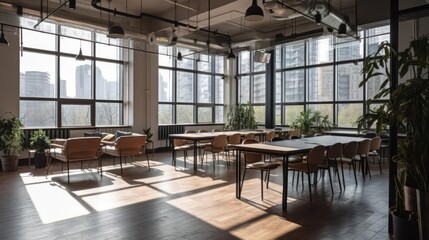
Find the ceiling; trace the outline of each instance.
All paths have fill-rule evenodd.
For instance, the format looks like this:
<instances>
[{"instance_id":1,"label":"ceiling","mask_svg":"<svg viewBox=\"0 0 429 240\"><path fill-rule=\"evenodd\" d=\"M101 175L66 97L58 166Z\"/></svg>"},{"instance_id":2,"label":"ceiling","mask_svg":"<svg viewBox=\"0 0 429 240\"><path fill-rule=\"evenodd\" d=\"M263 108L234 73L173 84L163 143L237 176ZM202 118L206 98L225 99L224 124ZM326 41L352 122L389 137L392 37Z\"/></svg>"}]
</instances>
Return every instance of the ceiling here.
<instances>
[{"instance_id":1,"label":"ceiling","mask_svg":"<svg viewBox=\"0 0 429 240\"><path fill-rule=\"evenodd\" d=\"M0 22L11 28L10 26L19 26L19 17L17 13L17 6L23 6L23 16L31 16L39 21L41 14L46 17L47 13L54 13L45 20L48 21L55 21L65 25L76 25L96 31L107 32L109 19L116 24L120 24L125 30L127 38L140 42L159 43L151 40L148 36L164 37L171 37L173 31L177 37L177 44L198 49L206 47L208 38L210 41L210 49L227 52L229 45L229 41L234 49L265 49L275 45L276 41L287 40L289 36L299 37L300 35L321 34L335 34L336 30L328 33L326 26L337 27L323 21L319 27L315 24L312 13L305 12L307 17L288 8L280 7L284 4L302 9L310 9L321 4L331 6L330 13L336 12L341 16L346 16L351 20L348 29L349 34L353 36L356 9L355 4L356 0L257 0L258 4L264 11L264 18L260 21L248 21L243 18L247 8L252 4L251 0L119 0L91 0L77 0L76 9L70 9L66 0L1 0L0 5ZM96 8L110 9L111 13Z\"/></svg>"}]
</instances>

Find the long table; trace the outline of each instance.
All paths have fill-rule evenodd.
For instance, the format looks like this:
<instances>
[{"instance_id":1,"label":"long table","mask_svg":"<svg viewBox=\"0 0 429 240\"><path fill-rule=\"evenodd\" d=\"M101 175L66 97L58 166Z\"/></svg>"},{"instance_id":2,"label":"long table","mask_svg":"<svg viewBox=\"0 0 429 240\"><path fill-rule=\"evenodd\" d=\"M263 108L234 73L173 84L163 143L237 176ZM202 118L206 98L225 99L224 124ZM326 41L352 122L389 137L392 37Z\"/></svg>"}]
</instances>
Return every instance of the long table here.
<instances>
[{"instance_id":1,"label":"long table","mask_svg":"<svg viewBox=\"0 0 429 240\"><path fill-rule=\"evenodd\" d=\"M240 191L241 185L241 161L240 156L242 151L283 156L283 179L282 202L282 206L283 212L287 210L288 175L288 157L291 155L306 153L310 151L314 147L318 145L323 145L327 147L339 142L345 144L352 141L360 142L368 138L352 137L330 136L326 135L322 136L282 141L275 142L251 144L237 145L238 153L236 159L236 198L240 199L241 195Z\"/></svg>"}]
</instances>

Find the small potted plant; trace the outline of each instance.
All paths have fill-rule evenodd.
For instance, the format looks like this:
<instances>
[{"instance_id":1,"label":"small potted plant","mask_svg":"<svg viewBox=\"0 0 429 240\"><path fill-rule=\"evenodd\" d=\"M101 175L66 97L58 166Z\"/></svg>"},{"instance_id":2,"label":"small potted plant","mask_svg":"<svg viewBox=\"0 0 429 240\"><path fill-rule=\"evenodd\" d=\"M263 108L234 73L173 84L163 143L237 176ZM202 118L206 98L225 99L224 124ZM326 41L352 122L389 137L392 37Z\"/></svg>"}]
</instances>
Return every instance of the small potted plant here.
<instances>
[{"instance_id":1,"label":"small potted plant","mask_svg":"<svg viewBox=\"0 0 429 240\"><path fill-rule=\"evenodd\" d=\"M35 168L44 168L46 165L46 157L45 150L49 148L50 144L50 141L43 130L39 128L39 130L33 132L33 133L30 139L30 147L35 150L34 158L35 164Z\"/></svg>"},{"instance_id":2,"label":"small potted plant","mask_svg":"<svg viewBox=\"0 0 429 240\"><path fill-rule=\"evenodd\" d=\"M16 171L18 165L19 155L24 148L24 136L23 125L19 118L15 117L12 113L8 112L3 115L0 119L0 150L4 154L0 157L3 171Z\"/></svg>"},{"instance_id":3,"label":"small potted plant","mask_svg":"<svg viewBox=\"0 0 429 240\"><path fill-rule=\"evenodd\" d=\"M146 142L147 144L150 143L152 144L152 152L154 151L153 140L152 142L153 133L151 131L151 127L150 127L146 129L143 129L144 134L147 136ZM147 150L148 150L146 147L146 152L147 154Z\"/></svg>"}]
</instances>

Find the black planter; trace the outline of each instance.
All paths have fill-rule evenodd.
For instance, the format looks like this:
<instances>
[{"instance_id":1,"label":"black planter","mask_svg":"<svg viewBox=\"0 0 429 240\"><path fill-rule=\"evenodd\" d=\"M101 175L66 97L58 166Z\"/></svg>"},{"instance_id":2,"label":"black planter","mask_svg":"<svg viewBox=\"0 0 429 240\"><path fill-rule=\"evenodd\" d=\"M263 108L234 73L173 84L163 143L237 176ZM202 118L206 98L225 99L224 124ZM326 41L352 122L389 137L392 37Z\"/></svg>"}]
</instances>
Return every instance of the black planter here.
<instances>
[{"instance_id":1,"label":"black planter","mask_svg":"<svg viewBox=\"0 0 429 240\"><path fill-rule=\"evenodd\" d=\"M397 240L418 240L419 238L419 234L418 223L416 219L412 219L410 220L407 218L401 217L396 215L394 211L392 211L393 229L394 239Z\"/></svg>"},{"instance_id":2,"label":"black planter","mask_svg":"<svg viewBox=\"0 0 429 240\"><path fill-rule=\"evenodd\" d=\"M429 225L428 227L429 221L429 193L417 190L417 202L418 212L419 232L419 236L420 240L428 240L429 238Z\"/></svg>"},{"instance_id":3,"label":"black planter","mask_svg":"<svg viewBox=\"0 0 429 240\"><path fill-rule=\"evenodd\" d=\"M35 168L45 168L46 166L46 158L45 154L35 153L34 156Z\"/></svg>"}]
</instances>

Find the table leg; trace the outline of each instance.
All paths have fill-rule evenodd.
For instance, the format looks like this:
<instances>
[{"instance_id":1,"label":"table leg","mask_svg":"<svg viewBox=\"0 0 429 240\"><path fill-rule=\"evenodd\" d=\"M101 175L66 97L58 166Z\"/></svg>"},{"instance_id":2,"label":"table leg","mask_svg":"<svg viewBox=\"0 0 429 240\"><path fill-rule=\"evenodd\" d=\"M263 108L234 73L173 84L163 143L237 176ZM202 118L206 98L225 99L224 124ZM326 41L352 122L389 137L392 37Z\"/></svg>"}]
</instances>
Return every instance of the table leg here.
<instances>
[{"instance_id":1,"label":"table leg","mask_svg":"<svg viewBox=\"0 0 429 240\"><path fill-rule=\"evenodd\" d=\"M288 186L288 156L284 156L283 159L283 184L282 201L282 209L283 211L287 211L287 204Z\"/></svg>"},{"instance_id":2,"label":"table leg","mask_svg":"<svg viewBox=\"0 0 429 240\"><path fill-rule=\"evenodd\" d=\"M194 171L197 171L197 164L198 166L197 159L197 154L198 156L197 149L198 151L197 147L197 143L199 142L195 141L194 142L194 149L193 147L194 154L193 159L194 157Z\"/></svg>"},{"instance_id":3,"label":"table leg","mask_svg":"<svg viewBox=\"0 0 429 240\"><path fill-rule=\"evenodd\" d=\"M240 199L241 197L240 191L241 185L241 160L239 156L241 155L241 150L238 150L236 153L236 198Z\"/></svg>"},{"instance_id":4,"label":"table leg","mask_svg":"<svg viewBox=\"0 0 429 240\"><path fill-rule=\"evenodd\" d=\"M174 139L171 139L170 142L170 146L172 150L172 163L176 169L176 151L174 149L174 143L173 145Z\"/></svg>"}]
</instances>

